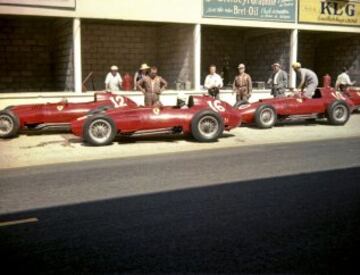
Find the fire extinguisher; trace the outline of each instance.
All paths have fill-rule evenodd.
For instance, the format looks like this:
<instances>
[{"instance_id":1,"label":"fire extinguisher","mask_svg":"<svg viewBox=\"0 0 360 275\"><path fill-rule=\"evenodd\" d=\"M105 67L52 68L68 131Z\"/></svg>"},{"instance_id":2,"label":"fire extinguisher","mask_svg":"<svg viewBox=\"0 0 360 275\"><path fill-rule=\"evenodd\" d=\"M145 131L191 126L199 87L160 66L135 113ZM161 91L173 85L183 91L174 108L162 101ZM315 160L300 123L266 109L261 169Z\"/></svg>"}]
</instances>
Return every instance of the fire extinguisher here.
<instances>
[{"instance_id":1,"label":"fire extinguisher","mask_svg":"<svg viewBox=\"0 0 360 275\"><path fill-rule=\"evenodd\" d=\"M328 74L327 74L323 76L323 87L331 87L331 76Z\"/></svg>"},{"instance_id":2,"label":"fire extinguisher","mask_svg":"<svg viewBox=\"0 0 360 275\"><path fill-rule=\"evenodd\" d=\"M122 86L123 90L128 91L132 91L133 89L133 78L130 74L126 72L123 78L123 82Z\"/></svg>"}]
</instances>

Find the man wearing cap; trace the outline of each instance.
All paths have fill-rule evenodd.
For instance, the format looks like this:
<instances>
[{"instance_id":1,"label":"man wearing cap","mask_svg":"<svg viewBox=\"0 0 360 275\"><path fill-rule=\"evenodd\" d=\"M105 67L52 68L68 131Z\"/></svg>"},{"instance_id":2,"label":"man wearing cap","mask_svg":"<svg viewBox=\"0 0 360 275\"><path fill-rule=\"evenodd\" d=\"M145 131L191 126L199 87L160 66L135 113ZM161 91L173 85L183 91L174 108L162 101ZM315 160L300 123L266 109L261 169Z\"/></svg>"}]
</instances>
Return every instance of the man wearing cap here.
<instances>
[{"instance_id":1,"label":"man wearing cap","mask_svg":"<svg viewBox=\"0 0 360 275\"><path fill-rule=\"evenodd\" d=\"M300 62L295 62L297 63L292 64L292 67L296 73L296 76L299 81L298 90L300 90L305 97L310 98L315 94L315 91L318 85L318 78L316 74L312 70L304 68L302 68Z\"/></svg>"},{"instance_id":2,"label":"man wearing cap","mask_svg":"<svg viewBox=\"0 0 360 275\"><path fill-rule=\"evenodd\" d=\"M285 95L285 91L287 87L288 84L288 80L287 73L281 69L281 67L279 63L274 63L272 66L273 72L267 83L272 85L271 86L271 93L275 98L280 97L284 97Z\"/></svg>"},{"instance_id":3,"label":"man wearing cap","mask_svg":"<svg viewBox=\"0 0 360 275\"><path fill-rule=\"evenodd\" d=\"M158 70L157 67L153 66L150 70L150 74L146 76L142 79L137 82L137 88L144 93L145 106L159 106L161 105L160 100L159 98L161 93L165 90L167 86L167 82L161 77L157 75Z\"/></svg>"},{"instance_id":4,"label":"man wearing cap","mask_svg":"<svg viewBox=\"0 0 360 275\"><path fill-rule=\"evenodd\" d=\"M105 81L105 89L109 91L120 91L122 84L122 80L121 76L118 72L118 67L114 65L109 69L111 70L107 75Z\"/></svg>"},{"instance_id":5,"label":"man wearing cap","mask_svg":"<svg viewBox=\"0 0 360 275\"><path fill-rule=\"evenodd\" d=\"M150 67L145 63L143 64L142 64L138 71L135 73L134 78L134 89L136 90L137 85L136 85L138 81L142 79L147 75L149 74L149 71Z\"/></svg>"},{"instance_id":6,"label":"man wearing cap","mask_svg":"<svg viewBox=\"0 0 360 275\"><path fill-rule=\"evenodd\" d=\"M209 68L209 75L207 75L207 76L204 83L204 88L208 90L209 95L213 97L218 99L219 97L219 92L221 87L222 89L223 85L223 81L219 74L216 73L216 67L215 65L211 65Z\"/></svg>"},{"instance_id":7,"label":"man wearing cap","mask_svg":"<svg viewBox=\"0 0 360 275\"><path fill-rule=\"evenodd\" d=\"M238 69L239 73L235 78L234 82L233 83L233 92L236 93L236 102L235 106L239 105L244 102L248 102L249 99L251 95L252 89L252 82L251 78L249 74L245 73L245 65L243 64L239 64Z\"/></svg>"}]
</instances>

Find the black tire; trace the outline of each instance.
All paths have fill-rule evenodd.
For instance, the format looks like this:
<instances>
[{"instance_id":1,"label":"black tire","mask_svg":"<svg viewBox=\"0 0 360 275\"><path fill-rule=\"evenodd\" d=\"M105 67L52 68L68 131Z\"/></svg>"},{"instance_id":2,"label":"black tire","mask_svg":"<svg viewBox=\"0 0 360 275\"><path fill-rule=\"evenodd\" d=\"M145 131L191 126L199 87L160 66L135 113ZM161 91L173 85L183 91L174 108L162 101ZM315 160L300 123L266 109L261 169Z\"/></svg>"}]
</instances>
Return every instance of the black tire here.
<instances>
[{"instance_id":1,"label":"black tire","mask_svg":"<svg viewBox=\"0 0 360 275\"><path fill-rule=\"evenodd\" d=\"M103 105L105 106L100 106L96 108L89 111L88 114L89 115L93 115L101 113L114 108L113 106L109 105Z\"/></svg>"},{"instance_id":2,"label":"black tire","mask_svg":"<svg viewBox=\"0 0 360 275\"><path fill-rule=\"evenodd\" d=\"M84 141L94 146L101 146L108 145L112 143L117 133L117 129L115 124L113 120L109 117L103 114L99 114L97 115L91 116L87 118L84 124L83 133ZM102 133L98 132L96 134L94 127L105 127L104 131ZM99 132L102 128L98 128ZM97 134L100 136L96 137L96 135Z\"/></svg>"},{"instance_id":3,"label":"black tire","mask_svg":"<svg viewBox=\"0 0 360 275\"><path fill-rule=\"evenodd\" d=\"M213 111L209 110L204 110L195 114L191 122L192 135L197 141L202 142L212 142L217 140L219 136L221 136L224 130L224 123L222 117L217 113ZM211 131L207 134L206 131ZM209 123L206 125L203 123Z\"/></svg>"},{"instance_id":4,"label":"black tire","mask_svg":"<svg viewBox=\"0 0 360 275\"><path fill-rule=\"evenodd\" d=\"M273 127L277 121L277 116L275 108L273 106L264 104L266 105L263 105L259 106L255 112L255 123L257 127L264 129Z\"/></svg>"},{"instance_id":5,"label":"black tire","mask_svg":"<svg viewBox=\"0 0 360 275\"><path fill-rule=\"evenodd\" d=\"M327 116L328 120L331 125L344 125L349 120L351 111L347 103L341 100L337 100L333 102L327 107Z\"/></svg>"},{"instance_id":6,"label":"black tire","mask_svg":"<svg viewBox=\"0 0 360 275\"><path fill-rule=\"evenodd\" d=\"M20 128L20 123L19 119L14 113L9 110L2 110L4 111L0 111L0 138L11 138L15 137L19 134Z\"/></svg>"}]
</instances>

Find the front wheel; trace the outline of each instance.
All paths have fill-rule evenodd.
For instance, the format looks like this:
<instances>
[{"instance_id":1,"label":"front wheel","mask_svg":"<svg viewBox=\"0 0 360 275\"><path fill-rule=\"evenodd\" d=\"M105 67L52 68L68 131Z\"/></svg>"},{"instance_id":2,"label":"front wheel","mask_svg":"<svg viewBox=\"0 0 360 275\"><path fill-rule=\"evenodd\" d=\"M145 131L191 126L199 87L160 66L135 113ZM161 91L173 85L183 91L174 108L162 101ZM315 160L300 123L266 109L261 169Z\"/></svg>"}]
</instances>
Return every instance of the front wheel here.
<instances>
[{"instance_id":1,"label":"front wheel","mask_svg":"<svg viewBox=\"0 0 360 275\"><path fill-rule=\"evenodd\" d=\"M205 110L196 114L193 118L191 124L192 135L197 141L202 142L212 142L218 139L219 136L221 136L224 130L224 125L222 117L217 113L209 110Z\"/></svg>"},{"instance_id":2,"label":"front wheel","mask_svg":"<svg viewBox=\"0 0 360 275\"><path fill-rule=\"evenodd\" d=\"M114 122L110 117L103 115L99 114L99 115L89 117L86 121L84 125L84 140L88 143L95 146L99 146L108 145L112 143L117 133L116 126Z\"/></svg>"},{"instance_id":3,"label":"front wheel","mask_svg":"<svg viewBox=\"0 0 360 275\"><path fill-rule=\"evenodd\" d=\"M327 110L327 114L328 120L331 125L343 125L349 120L350 114L350 110L346 102L338 100L333 102L328 106Z\"/></svg>"},{"instance_id":4,"label":"front wheel","mask_svg":"<svg viewBox=\"0 0 360 275\"><path fill-rule=\"evenodd\" d=\"M275 110L274 107L273 107L269 105L262 105L258 107L255 113L255 122L258 127L261 128L265 129L266 128L270 128L274 126L277 120L277 115Z\"/></svg>"},{"instance_id":5,"label":"front wheel","mask_svg":"<svg viewBox=\"0 0 360 275\"><path fill-rule=\"evenodd\" d=\"M14 113L9 110L5 110L0 112L0 138L11 138L17 136L19 132L20 128L20 123L18 118Z\"/></svg>"}]
</instances>

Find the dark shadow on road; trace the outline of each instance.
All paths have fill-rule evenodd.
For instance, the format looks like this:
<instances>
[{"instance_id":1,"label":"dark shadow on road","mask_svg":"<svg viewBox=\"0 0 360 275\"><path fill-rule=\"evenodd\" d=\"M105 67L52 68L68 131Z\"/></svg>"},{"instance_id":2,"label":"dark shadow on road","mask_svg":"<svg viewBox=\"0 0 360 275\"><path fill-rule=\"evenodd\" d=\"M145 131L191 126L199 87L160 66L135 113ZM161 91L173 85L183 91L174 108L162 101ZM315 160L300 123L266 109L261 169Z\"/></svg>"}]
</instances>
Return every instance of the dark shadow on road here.
<instances>
[{"instance_id":1,"label":"dark shadow on road","mask_svg":"<svg viewBox=\"0 0 360 275\"><path fill-rule=\"evenodd\" d=\"M3 271L9 266L14 274L18 271L25 273L63 273L174 272L274 273L303 273L358 274L359 270L357 252L360 242L360 167L338 170L222 184L211 186L151 194L71 205L0 216L0 221L36 217L40 221L36 223L0 227L0 247Z\"/></svg>"}]
</instances>

